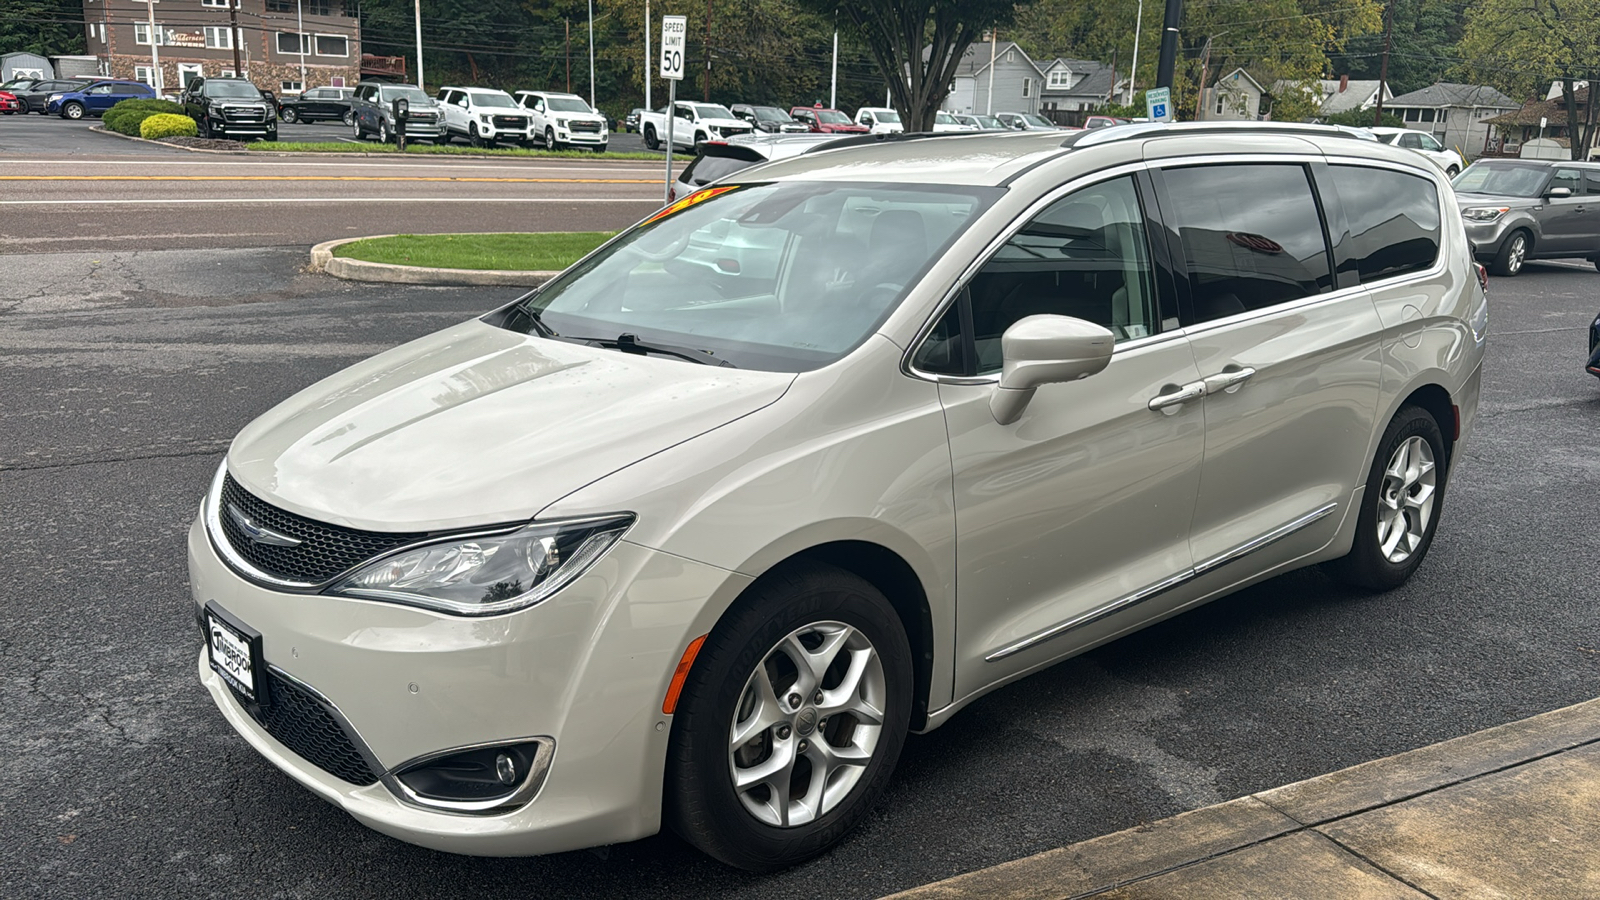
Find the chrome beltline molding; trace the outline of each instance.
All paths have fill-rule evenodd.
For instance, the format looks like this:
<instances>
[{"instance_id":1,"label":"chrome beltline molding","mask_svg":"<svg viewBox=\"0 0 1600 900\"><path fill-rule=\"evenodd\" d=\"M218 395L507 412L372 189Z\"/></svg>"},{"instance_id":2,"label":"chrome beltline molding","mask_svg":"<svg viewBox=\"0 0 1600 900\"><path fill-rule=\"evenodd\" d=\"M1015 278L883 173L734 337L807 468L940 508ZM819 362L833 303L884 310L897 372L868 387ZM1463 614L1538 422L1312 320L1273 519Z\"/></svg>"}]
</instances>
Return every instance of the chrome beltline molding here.
<instances>
[{"instance_id":1,"label":"chrome beltline molding","mask_svg":"<svg viewBox=\"0 0 1600 900\"><path fill-rule=\"evenodd\" d=\"M986 662L998 661L1133 606L1282 539L1331 514L1338 507L1336 502L1329 503L1253 539L1198 563L1188 569L1064 621L1045 630L988 653L984 658Z\"/></svg>"}]
</instances>

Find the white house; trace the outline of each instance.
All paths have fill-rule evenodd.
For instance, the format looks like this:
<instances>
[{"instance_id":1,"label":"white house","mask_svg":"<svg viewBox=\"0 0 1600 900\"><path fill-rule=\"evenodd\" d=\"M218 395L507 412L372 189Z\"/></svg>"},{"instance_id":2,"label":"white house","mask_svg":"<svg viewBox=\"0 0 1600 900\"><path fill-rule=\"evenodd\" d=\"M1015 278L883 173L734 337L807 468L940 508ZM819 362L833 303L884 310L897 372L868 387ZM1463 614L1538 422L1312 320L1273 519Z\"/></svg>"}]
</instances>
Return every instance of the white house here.
<instances>
[{"instance_id":1,"label":"white house","mask_svg":"<svg viewBox=\"0 0 1600 900\"><path fill-rule=\"evenodd\" d=\"M1243 68L1237 68L1218 79L1214 84L1203 91L1197 115L1198 120L1223 121L1237 120L1254 121L1261 119L1262 98L1268 91Z\"/></svg>"},{"instance_id":2,"label":"white house","mask_svg":"<svg viewBox=\"0 0 1600 900\"><path fill-rule=\"evenodd\" d=\"M1449 83L1437 83L1425 88L1395 97L1385 103L1385 110L1403 119L1406 127L1431 133L1443 146L1454 148L1469 158L1478 155L1488 142L1492 129L1487 120L1517 111L1521 104L1490 86Z\"/></svg>"}]
</instances>

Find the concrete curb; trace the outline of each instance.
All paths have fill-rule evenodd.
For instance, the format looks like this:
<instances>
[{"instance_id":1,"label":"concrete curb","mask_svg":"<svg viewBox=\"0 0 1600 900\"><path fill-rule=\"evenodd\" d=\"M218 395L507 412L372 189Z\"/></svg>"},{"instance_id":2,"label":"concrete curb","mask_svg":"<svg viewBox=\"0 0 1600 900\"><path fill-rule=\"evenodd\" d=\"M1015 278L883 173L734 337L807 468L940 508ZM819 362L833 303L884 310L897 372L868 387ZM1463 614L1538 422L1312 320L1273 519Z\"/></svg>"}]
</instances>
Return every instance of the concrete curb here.
<instances>
[{"instance_id":1,"label":"concrete curb","mask_svg":"<svg viewBox=\"0 0 1600 900\"><path fill-rule=\"evenodd\" d=\"M981 897L1008 900L1056 900L1098 893L1209 860L1257 844L1466 782L1600 741L1600 703L1597 699L1271 790L895 894L892 900L976 900Z\"/></svg>"},{"instance_id":2,"label":"concrete curb","mask_svg":"<svg viewBox=\"0 0 1600 900\"><path fill-rule=\"evenodd\" d=\"M559 275L559 271L469 270L386 264L333 256L334 248L355 241L396 236L387 234L332 240L315 245L311 250L310 268L344 280L419 285L464 286L496 286L534 288Z\"/></svg>"},{"instance_id":3,"label":"concrete curb","mask_svg":"<svg viewBox=\"0 0 1600 900\"><path fill-rule=\"evenodd\" d=\"M546 163L563 163L588 165L599 164L610 166L638 165L642 163L660 163L664 159L620 159L601 157L556 156L538 157L464 153L454 154L405 154L393 152L368 152L354 151L346 152L221 150L188 147L157 141L152 141L107 130L101 125L92 125L89 130L107 136L150 144L169 149L195 153L273 158L355 158L360 159L383 158L413 159L431 157L446 159L481 159ZM692 157L679 155L674 158L674 163L688 163Z\"/></svg>"}]
</instances>

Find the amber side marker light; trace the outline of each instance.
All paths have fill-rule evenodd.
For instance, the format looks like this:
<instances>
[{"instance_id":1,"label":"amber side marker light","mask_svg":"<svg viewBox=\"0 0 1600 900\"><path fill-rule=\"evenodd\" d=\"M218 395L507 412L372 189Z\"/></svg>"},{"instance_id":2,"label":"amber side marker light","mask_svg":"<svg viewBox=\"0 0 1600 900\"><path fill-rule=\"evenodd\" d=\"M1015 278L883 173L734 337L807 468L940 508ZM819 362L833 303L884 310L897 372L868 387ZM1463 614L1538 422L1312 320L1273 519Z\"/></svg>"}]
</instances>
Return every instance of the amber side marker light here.
<instances>
[{"instance_id":1,"label":"amber side marker light","mask_svg":"<svg viewBox=\"0 0 1600 900\"><path fill-rule=\"evenodd\" d=\"M674 713L684 684L694 661L708 635L703 635L694 639L686 648L678 664L670 683L661 709L664 714L670 715Z\"/></svg>"}]
</instances>

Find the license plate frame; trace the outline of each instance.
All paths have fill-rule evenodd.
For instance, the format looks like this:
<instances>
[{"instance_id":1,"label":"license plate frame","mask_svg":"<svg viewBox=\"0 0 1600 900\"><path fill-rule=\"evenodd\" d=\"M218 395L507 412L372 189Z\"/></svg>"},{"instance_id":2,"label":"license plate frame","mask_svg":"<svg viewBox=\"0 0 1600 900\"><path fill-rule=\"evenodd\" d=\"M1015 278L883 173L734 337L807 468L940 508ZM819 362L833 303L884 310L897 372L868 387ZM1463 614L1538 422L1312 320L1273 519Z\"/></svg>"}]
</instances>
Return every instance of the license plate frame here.
<instances>
[{"instance_id":1,"label":"license plate frame","mask_svg":"<svg viewBox=\"0 0 1600 900\"><path fill-rule=\"evenodd\" d=\"M209 663L213 671L249 706L261 708L267 706L268 696L264 679L266 672L262 651L262 635L212 601L205 603L203 614Z\"/></svg>"}]
</instances>

